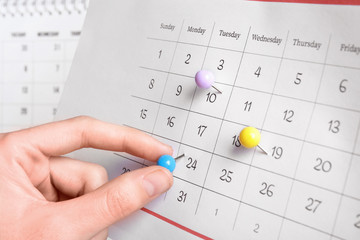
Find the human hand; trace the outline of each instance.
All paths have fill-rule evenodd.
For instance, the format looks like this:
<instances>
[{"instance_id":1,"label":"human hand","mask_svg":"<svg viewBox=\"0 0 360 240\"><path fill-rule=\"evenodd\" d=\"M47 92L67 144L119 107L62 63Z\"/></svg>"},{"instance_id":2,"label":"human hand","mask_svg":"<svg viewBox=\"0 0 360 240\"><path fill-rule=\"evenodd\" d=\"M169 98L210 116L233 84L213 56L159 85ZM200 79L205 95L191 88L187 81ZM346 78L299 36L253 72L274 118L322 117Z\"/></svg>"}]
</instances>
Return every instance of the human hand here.
<instances>
[{"instance_id":1,"label":"human hand","mask_svg":"<svg viewBox=\"0 0 360 240\"><path fill-rule=\"evenodd\" d=\"M170 188L173 180L172 175L166 168L154 166L138 169L120 176L108 182L106 170L102 166L61 156L75 150L88 147L129 153L154 162L163 154L172 154L172 148L141 132L133 129L104 122L87 117L77 117L75 118L10 133L0 134L0 239L107 239L107 227L137 210Z\"/></svg>"}]
</instances>

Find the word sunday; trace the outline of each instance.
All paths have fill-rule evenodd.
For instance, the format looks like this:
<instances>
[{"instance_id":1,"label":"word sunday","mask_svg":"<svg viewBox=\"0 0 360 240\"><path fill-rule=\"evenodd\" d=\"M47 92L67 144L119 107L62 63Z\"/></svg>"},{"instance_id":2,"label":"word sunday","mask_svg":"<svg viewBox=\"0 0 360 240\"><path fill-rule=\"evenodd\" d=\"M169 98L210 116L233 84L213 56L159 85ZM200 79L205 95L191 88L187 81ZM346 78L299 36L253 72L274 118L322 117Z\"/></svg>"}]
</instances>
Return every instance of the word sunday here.
<instances>
[{"instance_id":1,"label":"word sunday","mask_svg":"<svg viewBox=\"0 0 360 240\"><path fill-rule=\"evenodd\" d=\"M163 29L169 30L172 31L176 28L175 27L174 25L161 23L160 28Z\"/></svg>"}]
</instances>

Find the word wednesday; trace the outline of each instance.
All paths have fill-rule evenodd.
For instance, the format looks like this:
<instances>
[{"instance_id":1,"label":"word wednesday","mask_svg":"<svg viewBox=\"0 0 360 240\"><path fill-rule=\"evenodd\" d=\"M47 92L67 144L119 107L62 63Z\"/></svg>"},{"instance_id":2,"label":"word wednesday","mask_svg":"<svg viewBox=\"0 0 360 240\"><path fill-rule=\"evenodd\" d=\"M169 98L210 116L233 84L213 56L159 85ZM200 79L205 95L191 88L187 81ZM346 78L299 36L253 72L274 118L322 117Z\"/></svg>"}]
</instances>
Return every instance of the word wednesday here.
<instances>
[{"instance_id":1,"label":"word wednesday","mask_svg":"<svg viewBox=\"0 0 360 240\"><path fill-rule=\"evenodd\" d=\"M252 34L252 39L258 41L265 42L274 43L278 45L280 45L282 41L283 40L277 37L278 36L272 37L267 37L263 35L261 36L257 34Z\"/></svg>"}]
</instances>

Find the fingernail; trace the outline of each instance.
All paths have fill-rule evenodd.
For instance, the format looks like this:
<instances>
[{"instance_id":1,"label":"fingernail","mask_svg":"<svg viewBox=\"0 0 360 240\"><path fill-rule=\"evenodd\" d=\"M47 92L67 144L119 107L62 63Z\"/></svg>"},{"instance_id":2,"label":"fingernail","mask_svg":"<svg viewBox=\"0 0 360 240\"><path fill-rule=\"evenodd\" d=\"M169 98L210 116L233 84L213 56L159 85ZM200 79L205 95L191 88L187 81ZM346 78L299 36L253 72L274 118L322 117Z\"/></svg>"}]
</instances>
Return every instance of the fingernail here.
<instances>
[{"instance_id":1,"label":"fingernail","mask_svg":"<svg viewBox=\"0 0 360 240\"><path fill-rule=\"evenodd\" d=\"M163 145L166 151L164 151L170 155L172 155L173 151L173 148L169 145L163 143Z\"/></svg>"},{"instance_id":2,"label":"fingernail","mask_svg":"<svg viewBox=\"0 0 360 240\"><path fill-rule=\"evenodd\" d=\"M171 185L171 178L169 177L169 173L165 172L169 170L163 169L165 170L156 170L150 173L144 177L143 182L144 189L145 189L149 196L149 197L153 197L161 194L169 189Z\"/></svg>"}]
</instances>

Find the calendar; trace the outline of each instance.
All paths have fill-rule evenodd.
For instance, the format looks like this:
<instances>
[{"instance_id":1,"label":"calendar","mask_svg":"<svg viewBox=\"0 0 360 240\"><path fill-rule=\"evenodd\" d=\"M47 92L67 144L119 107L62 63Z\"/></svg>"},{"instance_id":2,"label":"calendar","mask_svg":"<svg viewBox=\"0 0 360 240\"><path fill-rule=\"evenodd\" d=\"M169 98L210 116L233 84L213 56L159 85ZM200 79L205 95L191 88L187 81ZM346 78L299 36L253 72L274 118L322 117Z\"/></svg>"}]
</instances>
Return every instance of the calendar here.
<instances>
[{"instance_id":1,"label":"calendar","mask_svg":"<svg viewBox=\"0 0 360 240\"><path fill-rule=\"evenodd\" d=\"M56 112L58 103L66 80L81 32L83 23L86 13L88 2L83 0L62 1L16 1L0 0L0 132L8 132L41 124L52 121Z\"/></svg>"},{"instance_id":2,"label":"calendar","mask_svg":"<svg viewBox=\"0 0 360 240\"><path fill-rule=\"evenodd\" d=\"M117 223L110 228L110 238L118 239L360 239L360 77L360 8L352 1L347 5L244 1L229 0L225 1L164 1L158 0L122 2L108 0L91 2L82 37L59 108L58 119L84 114L107 121L136 128L173 147L174 157L185 154L177 163L174 173L174 184L170 190L124 221ZM74 153L76 158L99 163L106 167L111 178L155 163L126 154L86 149ZM260 145L267 153L258 148L246 148L239 142L239 133L247 126L256 127L261 133ZM195 84L195 74L201 70L212 72L215 78L214 88L202 89Z\"/></svg>"}]
</instances>

